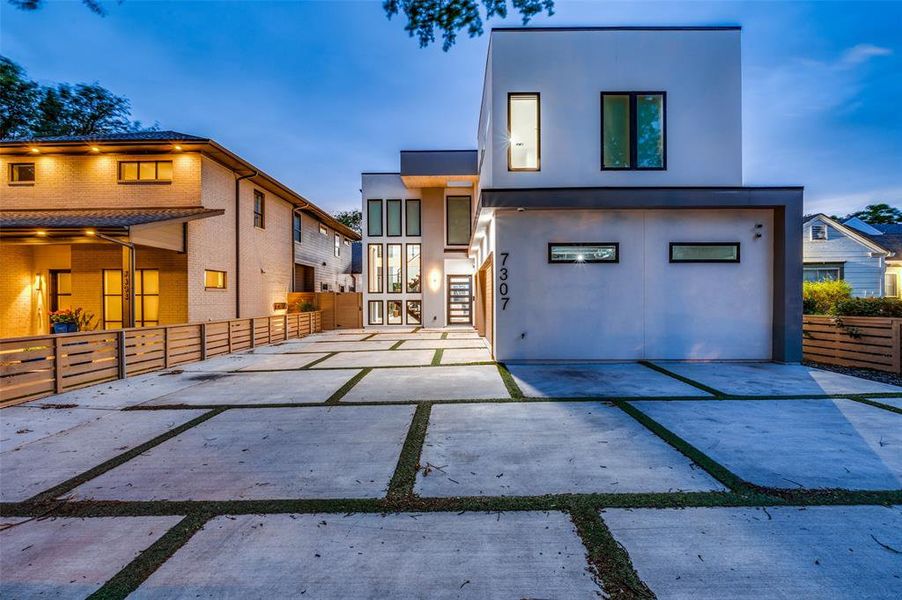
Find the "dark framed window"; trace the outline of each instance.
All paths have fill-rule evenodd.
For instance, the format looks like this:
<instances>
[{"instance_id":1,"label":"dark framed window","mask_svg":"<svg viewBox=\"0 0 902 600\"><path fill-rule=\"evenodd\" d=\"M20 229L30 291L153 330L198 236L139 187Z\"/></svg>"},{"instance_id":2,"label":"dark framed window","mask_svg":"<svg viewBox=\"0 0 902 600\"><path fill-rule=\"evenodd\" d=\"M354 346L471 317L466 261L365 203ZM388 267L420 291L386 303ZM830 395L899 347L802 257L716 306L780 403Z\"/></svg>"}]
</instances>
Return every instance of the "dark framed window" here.
<instances>
[{"instance_id":1,"label":"dark framed window","mask_svg":"<svg viewBox=\"0 0 902 600\"><path fill-rule=\"evenodd\" d=\"M601 170L666 170L666 92L601 92Z\"/></svg>"},{"instance_id":2,"label":"dark framed window","mask_svg":"<svg viewBox=\"0 0 902 600\"><path fill-rule=\"evenodd\" d=\"M670 242L669 262L673 263L740 263L740 243L736 242Z\"/></svg>"},{"instance_id":3,"label":"dark framed window","mask_svg":"<svg viewBox=\"0 0 902 600\"><path fill-rule=\"evenodd\" d=\"M421 300L408 300L406 303L406 322L410 325L419 325L422 323L421 306Z\"/></svg>"},{"instance_id":4,"label":"dark framed window","mask_svg":"<svg viewBox=\"0 0 902 600\"><path fill-rule=\"evenodd\" d=\"M135 271L135 326L142 327L159 325L160 289L159 269L141 269Z\"/></svg>"},{"instance_id":5,"label":"dark framed window","mask_svg":"<svg viewBox=\"0 0 902 600\"><path fill-rule=\"evenodd\" d=\"M535 92L523 93L508 93L508 171L539 171L541 156L541 135L540 94Z\"/></svg>"},{"instance_id":6,"label":"dark framed window","mask_svg":"<svg viewBox=\"0 0 902 600\"><path fill-rule=\"evenodd\" d=\"M118 164L118 181L121 183L167 183L172 181L172 161L120 161Z\"/></svg>"},{"instance_id":7,"label":"dark framed window","mask_svg":"<svg viewBox=\"0 0 902 600\"><path fill-rule=\"evenodd\" d=\"M398 237L402 235L402 202L400 199L386 200L386 234L390 237Z\"/></svg>"},{"instance_id":8,"label":"dark framed window","mask_svg":"<svg viewBox=\"0 0 902 600\"><path fill-rule=\"evenodd\" d=\"M384 271L383 262L383 246L380 244L368 244L367 270L368 292L373 293L383 293L383 275Z\"/></svg>"},{"instance_id":9,"label":"dark framed window","mask_svg":"<svg viewBox=\"0 0 902 600\"><path fill-rule=\"evenodd\" d=\"M341 251L341 236L337 232L334 236L334 249L333 247L335 257L340 257Z\"/></svg>"},{"instance_id":10,"label":"dark framed window","mask_svg":"<svg viewBox=\"0 0 902 600\"><path fill-rule=\"evenodd\" d=\"M302 218L301 213L293 213L292 235L294 241L300 243L302 240Z\"/></svg>"},{"instance_id":11,"label":"dark framed window","mask_svg":"<svg viewBox=\"0 0 902 600\"><path fill-rule=\"evenodd\" d=\"M421 293L421 244L406 244L406 291L409 293Z\"/></svg>"},{"instance_id":12,"label":"dark framed window","mask_svg":"<svg viewBox=\"0 0 902 600\"><path fill-rule=\"evenodd\" d=\"M446 199L446 244L450 246L455 245L465 245L469 244L472 223L471 222L471 196L448 196Z\"/></svg>"},{"instance_id":13,"label":"dark framed window","mask_svg":"<svg viewBox=\"0 0 902 600\"><path fill-rule=\"evenodd\" d=\"M370 300L368 303L368 323L371 325L380 325L384 324L383 305L383 301L379 300Z\"/></svg>"},{"instance_id":14,"label":"dark framed window","mask_svg":"<svg viewBox=\"0 0 902 600\"><path fill-rule=\"evenodd\" d=\"M117 269L104 269L102 272L102 316L104 329L115 329L122 328L123 324L123 302L122 271Z\"/></svg>"},{"instance_id":15,"label":"dark framed window","mask_svg":"<svg viewBox=\"0 0 902 600\"><path fill-rule=\"evenodd\" d=\"M398 300L388 300L386 307L386 320L388 325L395 325L402 324L404 315L402 305L402 301Z\"/></svg>"},{"instance_id":16,"label":"dark framed window","mask_svg":"<svg viewBox=\"0 0 902 600\"><path fill-rule=\"evenodd\" d=\"M265 195L258 190L254 190L254 226L263 229L265 228Z\"/></svg>"},{"instance_id":17,"label":"dark framed window","mask_svg":"<svg viewBox=\"0 0 902 600\"><path fill-rule=\"evenodd\" d=\"M227 287L227 275L225 271L211 270L204 270L204 286L206 290L216 290L214 289L225 290Z\"/></svg>"},{"instance_id":18,"label":"dark framed window","mask_svg":"<svg viewBox=\"0 0 902 600\"><path fill-rule=\"evenodd\" d=\"M815 282L829 280L833 281L842 280L844 277L844 263L805 263L803 266L803 281Z\"/></svg>"},{"instance_id":19,"label":"dark framed window","mask_svg":"<svg viewBox=\"0 0 902 600\"><path fill-rule=\"evenodd\" d=\"M50 311L56 311L72 308L71 298L72 294L72 279L70 270L50 270Z\"/></svg>"},{"instance_id":20,"label":"dark framed window","mask_svg":"<svg viewBox=\"0 0 902 600\"><path fill-rule=\"evenodd\" d=\"M386 257L388 281L387 293L403 293L403 287L402 250L402 244L386 244Z\"/></svg>"},{"instance_id":21,"label":"dark framed window","mask_svg":"<svg viewBox=\"0 0 902 600\"><path fill-rule=\"evenodd\" d=\"M30 185L35 183L36 178L35 163L11 163L9 171L9 183L11 184Z\"/></svg>"},{"instance_id":22,"label":"dark framed window","mask_svg":"<svg viewBox=\"0 0 902 600\"><path fill-rule=\"evenodd\" d=\"M407 199L405 205L405 216L406 236L421 236L421 201L417 199Z\"/></svg>"},{"instance_id":23,"label":"dark framed window","mask_svg":"<svg viewBox=\"0 0 902 600\"><path fill-rule=\"evenodd\" d=\"M548 262L552 264L608 263L619 263L619 242L564 242L562 243L548 243Z\"/></svg>"},{"instance_id":24,"label":"dark framed window","mask_svg":"<svg viewBox=\"0 0 902 600\"><path fill-rule=\"evenodd\" d=\"M367 232L369 237L379 237L383 235L383 201L378 199L376 200L367 200Z\"/></svg>"}]
</instances>

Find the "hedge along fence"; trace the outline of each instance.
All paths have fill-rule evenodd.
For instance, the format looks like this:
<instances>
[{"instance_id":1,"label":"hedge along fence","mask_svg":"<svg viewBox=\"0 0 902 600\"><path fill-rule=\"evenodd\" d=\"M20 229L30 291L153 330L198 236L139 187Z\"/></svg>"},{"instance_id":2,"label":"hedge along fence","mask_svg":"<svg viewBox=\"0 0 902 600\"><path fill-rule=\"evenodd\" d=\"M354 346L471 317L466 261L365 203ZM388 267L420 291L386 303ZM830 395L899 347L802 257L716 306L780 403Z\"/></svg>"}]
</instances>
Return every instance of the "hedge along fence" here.
<instances>
[{"instance_id":1,"label":"hedge along fence","mask_svg":"<svg viewBox=\"0 0 902 600\"><path fill-rule=\"evenodd\" d=\"M0 340L0 408L95 384L164 369L216 356L305 336L322 330L322 314L317 311L274 316L190 324L38 336Z\"/></svg>"},{"instance_id":2,"label":"hedge along fence","mask_svg":"<svg viewBox=\"0 0 902 600\"><path fill-rule=\"evenodd\" d=\"M866 368L902 374L902 319L875 317L838 317L807 315L803 316L803 354L805 359L810 361L841 366Z\"/></svg>"}]
</instances>

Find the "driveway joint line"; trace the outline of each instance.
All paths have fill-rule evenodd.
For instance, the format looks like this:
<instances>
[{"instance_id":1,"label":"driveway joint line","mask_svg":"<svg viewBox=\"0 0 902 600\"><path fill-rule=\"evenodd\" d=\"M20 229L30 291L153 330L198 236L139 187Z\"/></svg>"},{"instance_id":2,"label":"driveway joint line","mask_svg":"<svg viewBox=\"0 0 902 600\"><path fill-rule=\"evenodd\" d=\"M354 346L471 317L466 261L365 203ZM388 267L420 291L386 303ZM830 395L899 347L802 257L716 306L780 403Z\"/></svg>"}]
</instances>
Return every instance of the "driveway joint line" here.
<instances>
[{"instance_id":1,"label":"driveway joint line","mask_svg":"<svg viewBox=\"0 0 902 600\"><path fill-rule=\"evenodd\" d=\"M709 393L718 398L724 398L728 394L692 379L678 374L656 364L646 360L640 360L638 363L648 368L692 386Z\"/></svg>"},{"instance_id":2,"label":"driveway joint line","mask_svg":"<svg viewBox=\"0 0 902 600\"><path fill-rule=\"evenodd\" d=\"M420 459L430 419L432 405L429 401L418 404L412 417L408 432L401 450L397 464L386 495L386 500L390 502L413 498L417 474L420 468Z\"/></svg>"},{"instance_id":3,"label":"driveway joint line","mask_svg":"<svg viewBox=\"0 0 902 600\"><path fill-rule=\"evenodd\" d=\"M338 405L343 397L362 379L373 369L368 367L362 369L352 377L327 399L324 404L327 405Z\"/></svg>"},{"instance_id":4,"label":"driveway joint line","mask_svg":"<svg viewBox=\"0 0 902 600\"><path fill-rule=\"evenodd\" d=\"M443 355L444 349L439 348L435 350L430 366L442 366L441 362Z\"/></svg>"},{"instance_id":5,"label":"driveway joint line","mask_svg":"<svg viewBox=\"0 0 902 600\"><path fill-rule=\"evenodd\" d=\"M497 367L500 375L512 399L519 400L525 399L525 396L511 373L504 363L498 362Z\"/></svg>"}]
</instances>

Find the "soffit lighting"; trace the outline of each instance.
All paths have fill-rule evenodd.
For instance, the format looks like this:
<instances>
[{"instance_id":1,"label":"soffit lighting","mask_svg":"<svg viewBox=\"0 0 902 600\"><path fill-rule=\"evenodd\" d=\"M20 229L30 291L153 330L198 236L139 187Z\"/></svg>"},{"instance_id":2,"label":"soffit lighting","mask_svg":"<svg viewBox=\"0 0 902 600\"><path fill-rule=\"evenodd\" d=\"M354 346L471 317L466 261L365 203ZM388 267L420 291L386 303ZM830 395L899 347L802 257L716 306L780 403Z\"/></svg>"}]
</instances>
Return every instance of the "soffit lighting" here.
<instances>
[{"instance_id":1,"label":"soffit lighting","mask_svg":"<svg viewBox=\"0 0 902 600\"><path fill-rule=\"evenodd\" d=\"M92 229L86 229L84 233L88 236L94 236L96 235L96 231Z\"/></svg>"},{"instance_id":2,"label":"soffit lighting","mask_svg":"<svg viewBox=\"0 0 902 600\"><path fill-rule=\"evenodd\" d=\"M96 146L91 146L90 148L91 152L98 153L100 152L100 148Z\"/></svg>"},{"instance_id":3,"label":"soffit lighting","mask_svg":"<svg viewBox=\"0 0 902 600\"><path fill-rule=\"evenodd\" d=\"M36 232L35 230L35 235L39 237L46 237L47 233L45 230L37 230Z\"/></svg>"},{"instance_id":4,"label":"soffit lighting","mask_svg":"<svg viewBox=\"0 0 902 600\"><path fill-rule=\"evenodd\" d=\"M39 148L35 147L31 147L30 150L33 153L38 153L40 152Z\"/></svg>"}]
</instances>

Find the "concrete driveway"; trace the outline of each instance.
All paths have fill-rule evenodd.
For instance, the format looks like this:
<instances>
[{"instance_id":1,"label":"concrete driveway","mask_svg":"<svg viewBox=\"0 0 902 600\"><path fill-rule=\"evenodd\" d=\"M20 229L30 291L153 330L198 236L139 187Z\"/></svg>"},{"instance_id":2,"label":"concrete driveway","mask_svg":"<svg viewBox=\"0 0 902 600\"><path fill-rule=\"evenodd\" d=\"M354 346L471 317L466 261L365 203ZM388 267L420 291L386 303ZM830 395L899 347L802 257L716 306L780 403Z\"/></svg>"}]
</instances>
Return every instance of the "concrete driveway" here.
<instances>
[{"instance_id":1,"label":"concrete driveway","mask_svg":"<svg viewBox=\"0 0 902 600\"><path fill-rule=\"evenodd\" d=\"M86 597L185 598L594 598L604 594L617 598L897 597L902 573L902 388L795 365L655 363L497 366L475 331L452 330L332 332L89 388L0 411L0 598Z\"/></svg>"}]
</instances>

